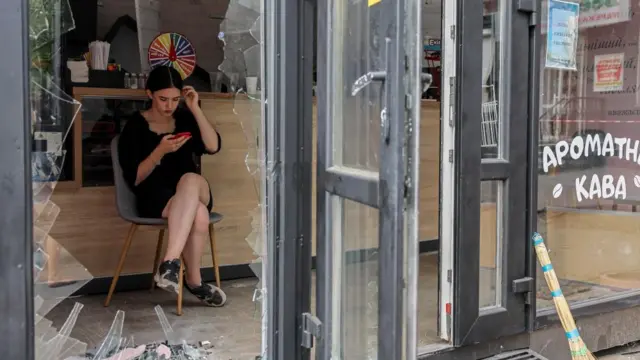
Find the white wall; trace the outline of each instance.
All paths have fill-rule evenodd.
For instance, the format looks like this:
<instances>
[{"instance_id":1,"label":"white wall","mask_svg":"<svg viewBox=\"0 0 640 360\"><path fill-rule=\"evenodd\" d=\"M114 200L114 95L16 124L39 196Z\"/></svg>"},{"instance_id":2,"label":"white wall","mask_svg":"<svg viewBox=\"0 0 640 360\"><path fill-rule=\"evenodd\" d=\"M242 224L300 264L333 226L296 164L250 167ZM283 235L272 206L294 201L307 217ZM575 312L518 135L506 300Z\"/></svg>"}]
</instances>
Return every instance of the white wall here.
<instances>
[{"instance_id":1,"label":"white wall","mask_svg":"<svg viewBox=\"0 0 640 360\"><path fill-rule=\"evenodd\" d=\"M441 38L442 16L442 0L424 0L422 15L422 29L423 37L428 36L436 38Z\"/></svg>"}]
</instances>

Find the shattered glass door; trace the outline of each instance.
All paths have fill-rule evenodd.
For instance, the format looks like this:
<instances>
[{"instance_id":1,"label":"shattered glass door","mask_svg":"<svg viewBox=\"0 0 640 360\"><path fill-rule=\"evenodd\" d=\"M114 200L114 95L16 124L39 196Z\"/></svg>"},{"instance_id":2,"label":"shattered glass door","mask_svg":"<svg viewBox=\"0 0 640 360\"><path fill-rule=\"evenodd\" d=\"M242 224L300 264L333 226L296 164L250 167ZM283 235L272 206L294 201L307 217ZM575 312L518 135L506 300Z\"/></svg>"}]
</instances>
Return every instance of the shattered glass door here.
<instances>
[{"instance_id":1,"label":"shattered glass door","mask_svg":"<svg viewBox=\"0 0 640 360\"><path fill-rule=\"evenodd\" d=\"M121 232L124 222L116 216L113 187L74 185L72 179L82 162L79 158L97 155L83 152L76 146L83 146L89 136L97 136L98 126L88 129L89 117L103 110L99 105L87 110L88 103L98 104L132 100L144 103L143 87L96 86L68 81L64 61L84 62L83 58L69 55L74 44L70 34L85 30L86 21L76 21L87 16L77 0L29 0L30 92L33 147L32 157L35 342L36 359L41 360L148 360L257 359L265 355L267 282L263 279L267 243L265 226L266 184L272 180L264 155L265 56L263 40L265 0L231 0L225 3L194 0L188 3L163 0L96 0L96 37L110 41L112 59L122 72L143 74L149 70L147 55L149 44L159 33L172 32L183 34L197 48L197 70L184 80L200 93L201 107L222 137L221 155L202 156L200 169L212 188L215 210L226 217L216 227L217 259L228 303L222 308L205 308L185 291L183 316L175 314L175 296L148 289L157 231L144 231L134 240L133 253L127 259L110 308L103 308L104 296L124 240ZM214 275L212 256L205 252L202 263L203 282ZM85 230L100 221L114 221L114 225L92 231ZM101 121L112 121L107 115L97 114ZM91 246L104 239L102 250ZM83 100L78 87L87 94Z\"/></svg>"},{"instance_id":2,"label":"shattered glass door","mask_svg":"<svg viewBox=\"0 0 640 360\"><path fill-rule=\"evenodd\" d=\"M29 4L29 27L30 65L31 134L34 142L32 151L33 229L33 262L35 329L35 359L62 359L86 352L87 344L74 339L70 335L82 305L77 303L64 325L59 330L46 318L47 314L59 304L93 279L93 275L60 244L60 240L49 235L62 209L51 199L62 171L67 153L62 146L69 134L73 120L81 108L79 103L60 88L59 55L61 35L73 29L76 25L67 0L32 0Z\"/></svg>"}]
</instances>

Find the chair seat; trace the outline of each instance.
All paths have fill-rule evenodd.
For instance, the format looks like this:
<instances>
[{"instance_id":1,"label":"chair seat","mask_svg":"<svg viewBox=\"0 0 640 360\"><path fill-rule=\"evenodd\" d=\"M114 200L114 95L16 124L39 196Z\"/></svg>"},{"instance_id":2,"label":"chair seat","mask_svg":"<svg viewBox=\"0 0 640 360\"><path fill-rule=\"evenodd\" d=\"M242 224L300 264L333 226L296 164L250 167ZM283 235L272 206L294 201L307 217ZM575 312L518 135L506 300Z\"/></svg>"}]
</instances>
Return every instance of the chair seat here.
<instances>
[{"instance_id":1,"label":"chair seat","mask_svg":"<svg viewBox=\"0 0 640 360\"><path fill-rule=\"evenodd\" d=\"M167 219L163 218L154 218L134 217L123 219L137 225L151 225L155 226L160 225L167 225ZM223 215L218 213L212 212L209 217L209 222L213 224L217 223L223 219Z\"/></svg>"}]
</instances>

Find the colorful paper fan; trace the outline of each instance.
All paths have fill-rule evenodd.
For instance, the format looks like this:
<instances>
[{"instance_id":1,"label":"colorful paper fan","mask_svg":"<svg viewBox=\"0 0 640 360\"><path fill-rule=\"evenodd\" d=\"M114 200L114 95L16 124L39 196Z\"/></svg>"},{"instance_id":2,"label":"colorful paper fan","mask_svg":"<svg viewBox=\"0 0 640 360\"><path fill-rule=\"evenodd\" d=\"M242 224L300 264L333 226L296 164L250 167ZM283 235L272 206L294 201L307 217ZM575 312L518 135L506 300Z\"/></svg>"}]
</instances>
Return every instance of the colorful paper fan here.
<instances>
[{"instance_id":1,"label":"colorful paper fan","mask_svg":"<svg viewBox=\"0 0 640 360\"><path fill-rule=\"evenodd\" d=\"M177 33L164 33L157 36L150 44L148 51L148 60L152 69L158 66L172 66L179 72L184 80L192 74L196 65L196 55L194 47L188 39L182 35Z\"/></svg>"}]
</instances>

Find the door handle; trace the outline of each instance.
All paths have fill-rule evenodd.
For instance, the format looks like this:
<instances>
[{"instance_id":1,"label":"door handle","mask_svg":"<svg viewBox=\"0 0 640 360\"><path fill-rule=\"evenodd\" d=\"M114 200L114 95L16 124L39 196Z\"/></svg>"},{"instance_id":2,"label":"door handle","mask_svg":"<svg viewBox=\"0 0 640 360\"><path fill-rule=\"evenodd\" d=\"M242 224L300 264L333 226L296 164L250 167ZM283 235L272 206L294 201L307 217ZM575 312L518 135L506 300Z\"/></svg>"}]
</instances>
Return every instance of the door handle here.
<instances>
[{"instance_id":1,"label":"door handle","mask_svg":"<svg viewBox=\"0 0 640 360\"><path fill-rule=\"evenodd\" d=\"M356 79L351 88L351 95L355 96L362 90L372 83L375 82L382 82L383 86L383 105L380 113L381 127L381 134L384 138L385 142L389 142L390 131L387 114L388 108L387 104L388 100L386 85L386 81L388 73L387 71L377 70L379 71L370 71ZM385 51L384 58L387 68L389 65L389 55L391 39L387 38L385 40Z\"/></svg>"},{"instance_id":2,"label":"door handle","mask_svg":"<svg viewBox=\"0 0 640 360\"><path fill-rule=\"evenodd\" d=\"M353 97L360 91L373 82L384 82L386 79L386 71L371 71L359 77L352 85L352 91L351 93ZM430 86L433 78L431 74L427 73L420 73L420 81L423 86L423 92L427 90Z\"/></svg>"},{"instance_id":3,"label":"door handle","mask_svg":"<svg viewBox=\"0 0 640 360\"><path fill-rule=\"evenodd\" d=\"M371 71L359 77L352 85L351 94L353 97L370 84L374 82L382 82L384 91L386 92L385 82L387 78L387 71ZM383 134L386 143L389 141L390 131L387 114L388 108L386 102L386 97L385 95L385 105L384 103L380 115L382 136ZM422 85L422 93L424 93L430 86L432 84L433 76L428 73L420 73L420 81ZM390 43L389 39L387 39L385 53L388 54Z\"/></svg>"},{"instance_id":4,"label":"door handle","mask_svg":"<svg viewBox=\"0 0 640 360\"><path fill-rule=\"evenodd\" d=\"M386 82L388 71L371 71L361 76L352 84L351 93L352 97L356 95L363 89L373 82L383 82L383 89L385 93L383 107L380 114L381 122L381 130L385 140L388 144L390 134L390 130L387 111L389 111L387 103L388 99L386 86ZM422 85L422 92L426 91L430 86L433 78L431 74L427 73L420 73L420 81ZM389 65L389 55L391 44L391 39L387 38L385 40L385 61L388 67Z\"/></svg>"},{"instance_id":5,"label":"door handle","mask_svg":"<svg viewBox=\"0 0 640 360\"><path fill-rule=\"evenodd\" d=\"M356 95L363 89L373 82L384 82L386 79L386 71L371 71L361 76L352 84L351 95L354 96Z\"/></svg>"}]
</instances>

